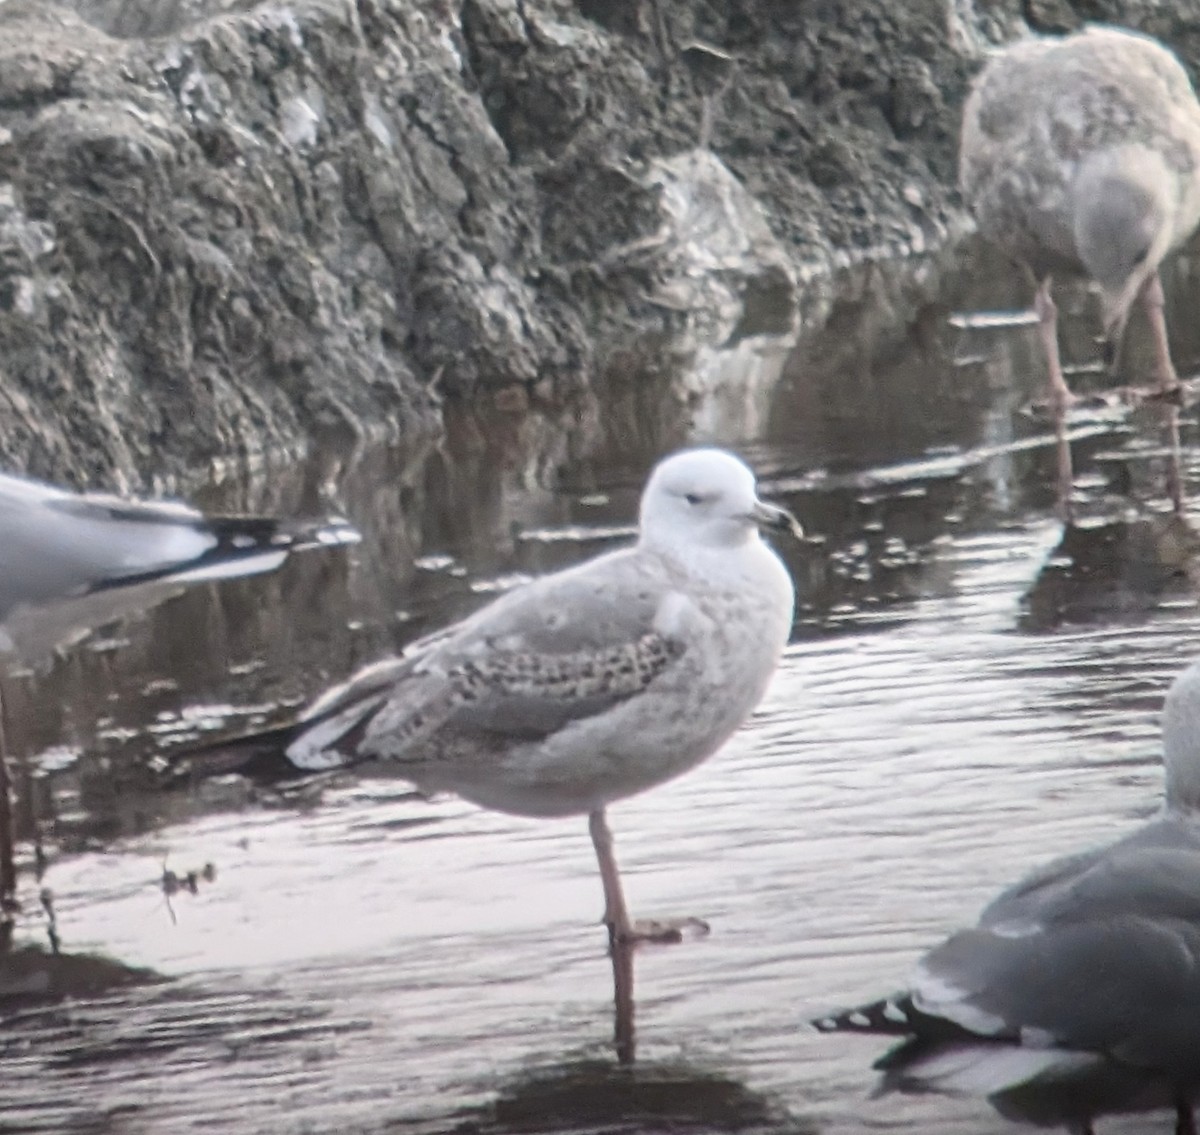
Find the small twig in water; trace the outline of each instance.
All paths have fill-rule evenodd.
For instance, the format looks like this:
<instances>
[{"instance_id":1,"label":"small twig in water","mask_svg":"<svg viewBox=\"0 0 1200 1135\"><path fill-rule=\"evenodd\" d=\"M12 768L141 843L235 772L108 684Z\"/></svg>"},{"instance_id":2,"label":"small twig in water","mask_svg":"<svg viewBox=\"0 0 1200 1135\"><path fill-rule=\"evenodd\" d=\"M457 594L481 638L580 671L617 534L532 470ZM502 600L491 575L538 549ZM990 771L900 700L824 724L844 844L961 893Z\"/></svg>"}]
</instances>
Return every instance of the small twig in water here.
<instances>
[{"instance_id":1,"label":"small twig in water","mask_svg":"<svg viewBox=\"0 0 1200 1135\"><path fill-rule=\"evenodd\" d=\"M168 868L164 859L162 872L158 882L165 899L167 908L173 924L177 924L177 916L170 898L184 889L192 895L198 895L201 882L210 883L215 881L218 871L212 862L206 862L202 868L190 870L181 875Z\"/></svg>"}]
</instances>

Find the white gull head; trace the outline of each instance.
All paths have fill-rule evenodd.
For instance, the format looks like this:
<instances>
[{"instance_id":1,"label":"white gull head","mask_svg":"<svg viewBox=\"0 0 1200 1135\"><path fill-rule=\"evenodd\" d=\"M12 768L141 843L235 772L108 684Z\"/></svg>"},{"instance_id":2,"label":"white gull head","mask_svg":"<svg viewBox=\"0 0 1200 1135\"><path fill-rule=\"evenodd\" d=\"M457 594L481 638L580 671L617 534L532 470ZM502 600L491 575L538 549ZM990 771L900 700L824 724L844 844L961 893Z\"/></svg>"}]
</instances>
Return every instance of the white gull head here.
<instances>
[{"instance_id":1,"label":"white gull head","mask_svg":"<svg viewBox=\"0 0 1200 1135\"><path fill-rule=\"evenodd\" d=\"M754 474L740 459L722 449L705 448L683 451L662 460L653 471L641 498L639 535L641 545L669 548L735 548L757 540L760 527L800 533L799 524L789 512L758 500Z\"/></svg>"}]
</instances>

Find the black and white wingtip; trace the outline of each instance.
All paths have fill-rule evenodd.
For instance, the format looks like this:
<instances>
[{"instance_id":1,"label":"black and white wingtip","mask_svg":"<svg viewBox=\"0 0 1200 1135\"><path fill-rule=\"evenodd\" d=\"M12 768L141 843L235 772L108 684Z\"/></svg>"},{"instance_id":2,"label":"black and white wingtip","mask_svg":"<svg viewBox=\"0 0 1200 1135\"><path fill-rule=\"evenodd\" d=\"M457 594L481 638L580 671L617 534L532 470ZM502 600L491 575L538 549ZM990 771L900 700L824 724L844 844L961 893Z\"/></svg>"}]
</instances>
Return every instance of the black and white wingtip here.
<instances>
[{"instance_id":1,"label":"black and white wingtip","mask_svg":"<svg viewBox=\"0 0 1200 1135\"><path fill-rule=\"evenodd\" d=\"M301 523L293 523L286 527L282 526L280 534L283 538L290 541L291 550L303 550L309 548L344 546L358 544L362 539L362 535L346 518L336 516L307 524Z\"/></svg>"},{"instance_id":2,"label":"black and white wingtip","mask_svg":"<svg viewBox=\"0 0 1200 1135\"><path fill-rule=\"evenodd\" d=\"M154 580L176 583L196 583L218 581L276 571L292 553L313 549L327 549L358 544L362 534L344 518L336 517L310 522L285 521L273 518L231 516L227 517L198 518L190 523L193 528L209 536L213 542L206 550L191 559L157 569L107 579L95 585L92 590L106 590Z\"/></svg>"},{"instance_id":3,"label":"black and white wingtip","mask_svg":"<svg viewBox=\"0 0 1200 1135\"><path fill-rule=\"evenodd\" d=\"M810 1024L818 1031L826 1033L839 1032L853 1032L883 1035L905 1036L913 1033L914 1025L910 1002L905 996L882 1000L869 1004L811 1020Z\"/></svg>"}]
</instances>

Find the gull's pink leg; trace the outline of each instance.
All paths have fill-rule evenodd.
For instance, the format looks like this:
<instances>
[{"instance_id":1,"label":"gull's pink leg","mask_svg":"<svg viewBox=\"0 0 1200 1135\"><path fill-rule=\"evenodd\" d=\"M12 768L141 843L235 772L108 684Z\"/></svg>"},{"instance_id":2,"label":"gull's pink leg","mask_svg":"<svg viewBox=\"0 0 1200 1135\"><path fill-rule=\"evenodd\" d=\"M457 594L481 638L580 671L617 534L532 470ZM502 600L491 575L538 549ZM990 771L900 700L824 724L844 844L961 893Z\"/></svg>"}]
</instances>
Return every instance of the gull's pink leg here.
<instances>
[{"instance_id":1,"label":"gull's pink leg","mask_svg":"<svg viewBox=\"0 0 1200 1135\"><path fill-rule=\"evenodd\" d=\"M1056 436L1057 492L1060 512L1064 521L1069 524L1073 518L1071 499L1073 487L1073 471L1070 447L1066 432L1066 419L1067 409L1075 399L1066 382L1062 371L1057 336L1057 309L1051 294L1051 278L1046 276L1035 293L1034 307L1039 319L1038 328L1047 362L1050 409L1053 415Z\"/></svg>"},{"instance_id":2,"label":"gull's pink leg","mask_svg":"<svg viewBox=\"0 0 1200 1135\"><path fill-rule=\"evenodd\" d=\"M1157 269L1147 280L1142 289L1141 296L1153 333L1155 356L1155 369L1158 382L1158 394L1163 396L1172 394L1179 389L1180 384L1171 356L1164 312L1165 298L1159 274Z\"/></svg>"},{"instance_id":3,"label":"gull's pink leg","mask_svg":"<svg viewBox=\"0 0 1200 1135\"><path fill-rule=\"evenodd\" d=\"M681 942L685 928L700 933L708 932L708 925L701 920L693 918L664 921L634 921L630 919L624 897L619 872L613 852L613 841L603 808L589 813L589 829L598 860L605 897L604 923L608 926L611 940L618 945L641 941L664 942Z\"/></svg>"},{"instance_id":4,"label":"gull's pink leg","mask_svg":"<svg viewBox=\"0 0 1200 1135\"><path fill-rule=\"evenodd\" d=\"M1046 277L1038 287L1034 300L1034 309L1038 317L1039 334L1047 361L1049 396L1052 407L1057 411L1064 411L1075 399L1066 382L1062 370L1057 335L1057 309L1051 294L1051 277Z\"/></svg>"},{"instance_id":5,"label":"gull's pink leg","mask_svg":"<svg viewBox=\"0 0 1200 1135\"><path fill-rule=\"evenodd\" d=\"M1181 385L1171 357L1164 310L1165 299L1159 274L1157 270L1147 280L1140 294L1152 329L1155 354L1155 371L1158 383L1157 396L1173 403L1167 407L1166 432L1168 451L1167 490L1176 516L1184 516L1184 498L1178 413L1175 396L1181 391Z\"/></svg>"},{"instance_id":6,"label":"gull's pink leg","mask_svg":"<svg viewBox=\"0 0 1200 1135\"><path fill-rule=\"evenodd\" d=\"M619 872L613 852L613 839L606 820L605 812L601 809L589 814L589 830L598 860L605 900L603 922L608 926L613 937L621 941L632 927L624 897Z\"/></svg>"}]
</instances>

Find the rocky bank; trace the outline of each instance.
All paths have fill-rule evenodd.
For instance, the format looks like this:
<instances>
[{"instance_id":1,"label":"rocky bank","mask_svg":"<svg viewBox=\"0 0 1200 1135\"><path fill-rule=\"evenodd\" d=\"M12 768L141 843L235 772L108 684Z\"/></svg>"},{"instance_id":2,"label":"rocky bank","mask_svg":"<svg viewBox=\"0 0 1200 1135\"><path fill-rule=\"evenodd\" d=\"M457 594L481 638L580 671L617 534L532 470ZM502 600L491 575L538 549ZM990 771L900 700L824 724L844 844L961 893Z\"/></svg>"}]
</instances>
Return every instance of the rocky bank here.
<instances>
[{"instance_id":1,"label":"rocky bank","mask_svg":"<svg viewBox=\"0 0 1200 1135\"><path fill-rule=\"evenodd\" d=\"M697 375L730 381L718 357L783 347L824 318L838 269L858 261L925 253L964 227L953 190L957 117L966 86L987 45L1032 29L1063 30L1091 18L1137 25L1176 45L1190 65L1200 59L1200 16L1184 3L1000 0L305 0L285 4L222 0L0 0L0 465L78 482L136 485L216 460L300 452L315 439L390 439L404 444L437 433L445 399L492 399L512 409L664 377L692 397Z\"/></svg>"}]
</instances>

